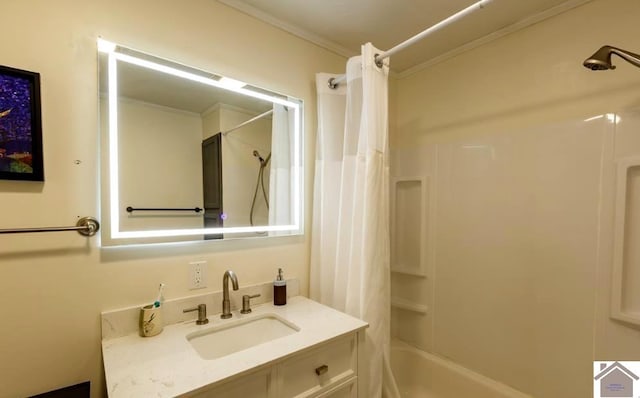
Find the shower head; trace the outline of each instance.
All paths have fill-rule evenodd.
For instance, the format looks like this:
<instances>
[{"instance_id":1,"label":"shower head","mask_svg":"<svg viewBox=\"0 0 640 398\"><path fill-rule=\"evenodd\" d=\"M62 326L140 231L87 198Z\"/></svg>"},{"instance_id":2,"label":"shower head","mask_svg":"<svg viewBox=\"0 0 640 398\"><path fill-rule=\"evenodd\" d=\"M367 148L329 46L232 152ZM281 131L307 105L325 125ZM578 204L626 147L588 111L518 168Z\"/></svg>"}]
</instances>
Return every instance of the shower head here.
<instances>
[{"instance_id":1,"label":"shower head","mask_svg":"<svg viewBox=\"0 0 640 398\"><path fill-rule=\"evenodd\" d=\"M595 53L590 57L583 62L583 65L587 68L595 71L600 70L604 70L615 69L615 67L611 62L612 50L611 52L612 47L608 46L603 46Z\"/></svg>"},{"instance_id":2,"label":"shower head","mask_svg":"<svg viewBox=\"0 0 640 398\"><path fill-rule=\"evenodd\" d=\"M261 163L264 162L264 158L261 157L260 153L256 150L253 151L253 156L258 158Z\"/></svg>"},{"instance_id":3,"label":"shower head","mask_svg":"<svg viewBox=\"0 0 640 398\"><path fill-rule=\"evenodd\" d=\"M253 156L258 158L258 159L260 163L261 167L265 167L269 162L271 157L271 153L268 154L266 158L263 158L257 150L254 150L253 152Z\"/></svg>"},{"instance_id":4,"label":"shower head","mask_svg":"<svg viewBox=\"0 0 640 398\"><path fill-rule=\"evenodd\" d=\"M583 64L586 68L596 71L603 70L611 70L616 68L611 59L614 53L637 67L640 67L640 55L636 54L617 48L610 46L603 46L591 56L584 61Z\"/></svg>"}]
</instances>

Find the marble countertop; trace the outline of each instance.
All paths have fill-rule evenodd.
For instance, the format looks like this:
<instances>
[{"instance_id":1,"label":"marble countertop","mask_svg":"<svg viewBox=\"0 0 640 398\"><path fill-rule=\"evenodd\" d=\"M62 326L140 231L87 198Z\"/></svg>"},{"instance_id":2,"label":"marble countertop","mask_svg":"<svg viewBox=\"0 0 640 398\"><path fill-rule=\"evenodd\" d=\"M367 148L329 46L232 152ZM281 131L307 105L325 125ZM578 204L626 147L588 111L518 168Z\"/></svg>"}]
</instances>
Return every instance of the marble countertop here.
<instances>
[{"instance_id":1,"label":"marble countertop","mask_svg":"<svg viewBox=\"0 0 640 398\"><path fill-rule=\"evenodd\" d=\"M367 323L301 296L291 297L286 306L275 306L270 303L255 306L251 314L244 315L234 310L232 319L222 320L218 314L209 315L209 325L195 325L195 320L169 325L157 336L144 338L136 334L102 340L102 347L107 389L110 398L129 397L174 397L249 371L261 366L274 363L296 353L323 342L366 328ZM299 332L213 360L202 359L186 339L187 334L243 319L255 317L267 313L276 314L298 326Z\"/></svg>"}]
</instances>

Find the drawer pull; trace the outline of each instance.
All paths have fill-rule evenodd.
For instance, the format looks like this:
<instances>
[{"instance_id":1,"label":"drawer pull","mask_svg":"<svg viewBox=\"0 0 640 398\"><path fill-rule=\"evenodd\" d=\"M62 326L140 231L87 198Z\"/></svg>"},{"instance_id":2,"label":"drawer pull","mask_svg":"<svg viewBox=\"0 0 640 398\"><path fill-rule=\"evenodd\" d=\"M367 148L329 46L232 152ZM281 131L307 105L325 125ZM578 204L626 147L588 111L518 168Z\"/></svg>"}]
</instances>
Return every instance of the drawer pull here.
<instances>
[{"instance_id":1,"label":"drawer pull","mask_svg":"<svg viewBox=\"0 0 640 398\"><path fill-rule=\"evenodd\" d=\"M315 373L319 376L323 375L323 374L327 373L328 369L328 367L327 365L323 365L315 369Z\"/></svg>"}]
</instances>

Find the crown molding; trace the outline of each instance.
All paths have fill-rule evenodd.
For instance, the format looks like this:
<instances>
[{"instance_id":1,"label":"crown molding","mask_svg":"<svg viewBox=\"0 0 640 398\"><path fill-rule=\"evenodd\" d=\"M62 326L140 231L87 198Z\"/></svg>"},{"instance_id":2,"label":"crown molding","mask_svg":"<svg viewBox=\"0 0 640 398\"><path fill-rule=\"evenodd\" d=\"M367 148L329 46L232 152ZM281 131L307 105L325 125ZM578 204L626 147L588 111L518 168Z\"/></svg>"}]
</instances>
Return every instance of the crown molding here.
<instances>
[{"instance_id":1,"label":"crown molding","mask_svg":"<svg viewBox=\"0 0 640 398\"><path fill-rule=\"evenodd\" d=\"M304 29L279 19L240 0L216 0L219 2L280 29L319 46L344 57L348 58L358 54L349 49L310 31Z\"/></svg>"},{"instance_id":2,"label":"crown molding","mask_svg":"<svg viewBox=\"0 0 640 398\"><path fill-rule=\"evenodd\" d=\"M261 112L254 111L234 105L228 104L221 102L217 102L205 110L199 115L205 117L212 113L216 111L223 110L228 110L233 111L238 113L242 113L248 116L255 116L260 114ZM264 118L271 118L271 116L267 116Z\"/></svg>"}]
</instances>

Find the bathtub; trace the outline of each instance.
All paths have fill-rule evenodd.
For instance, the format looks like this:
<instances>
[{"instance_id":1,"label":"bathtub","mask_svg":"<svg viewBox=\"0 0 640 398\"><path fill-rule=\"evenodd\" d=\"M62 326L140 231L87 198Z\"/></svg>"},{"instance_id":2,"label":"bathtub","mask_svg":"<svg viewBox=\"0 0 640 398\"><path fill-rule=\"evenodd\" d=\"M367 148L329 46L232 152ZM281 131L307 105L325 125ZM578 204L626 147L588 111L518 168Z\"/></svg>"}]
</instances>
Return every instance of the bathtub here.
<instances>
[{"instance_id":1,"label":"bathtub","mask_svg":"<svg viewBox=\"0 0 640 398\"><path fill-rule=\"evenodd\" d=\"M462 397L485 398L532 398L532 397L465 368L451 361L420 350L399 340L393 340L391 346L391 367L402 398L458 398Z\"/></svg>"}]
</instances>

